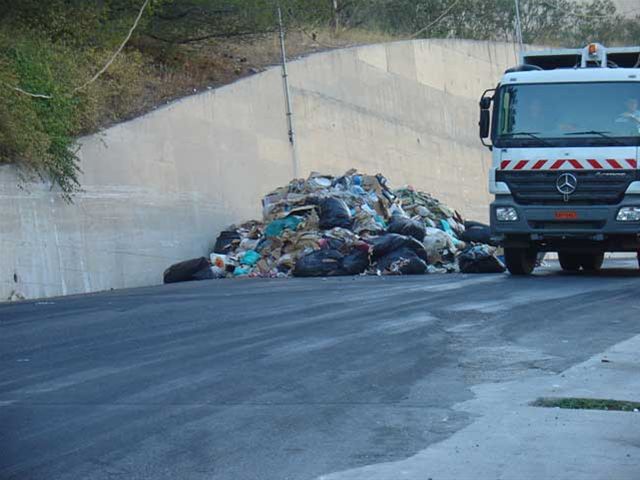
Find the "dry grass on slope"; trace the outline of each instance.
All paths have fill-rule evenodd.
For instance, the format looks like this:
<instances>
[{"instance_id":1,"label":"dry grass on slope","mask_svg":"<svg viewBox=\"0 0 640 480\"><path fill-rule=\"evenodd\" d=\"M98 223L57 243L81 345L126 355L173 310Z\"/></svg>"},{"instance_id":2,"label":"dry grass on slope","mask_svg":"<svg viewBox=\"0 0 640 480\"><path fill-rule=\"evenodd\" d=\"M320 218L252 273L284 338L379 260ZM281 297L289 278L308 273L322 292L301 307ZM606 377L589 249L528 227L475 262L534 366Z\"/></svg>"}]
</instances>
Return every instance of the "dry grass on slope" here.
<instances>
[{"instance_id":1,"label":"dry grass on slope","mask_svg":"<svg viewBox=\"0 0 640 480\"><path fill-rule=\"evenodd\" d=\"M113 106L110 111L106 111L98 123L102 126L136 116L175 99L207 89L214 88L231 83L244 77L258 73L269 67L280 63L280 47L278 34L264 34L202 42L188 45L180 45L169 48L165 45L150 39L140 39L132 46L143 53L144 67L141 72L144 88L142 94L133 98L129 97L122 105ZM296 30L288 33L285 44L288 58L290 59L321 51L358 45L387 42L400 39L386 34L362 30L346 30L335 33L329 28ZM113 118L113 110L120 112L117 118Z\"/></svg>"}]
</instances>

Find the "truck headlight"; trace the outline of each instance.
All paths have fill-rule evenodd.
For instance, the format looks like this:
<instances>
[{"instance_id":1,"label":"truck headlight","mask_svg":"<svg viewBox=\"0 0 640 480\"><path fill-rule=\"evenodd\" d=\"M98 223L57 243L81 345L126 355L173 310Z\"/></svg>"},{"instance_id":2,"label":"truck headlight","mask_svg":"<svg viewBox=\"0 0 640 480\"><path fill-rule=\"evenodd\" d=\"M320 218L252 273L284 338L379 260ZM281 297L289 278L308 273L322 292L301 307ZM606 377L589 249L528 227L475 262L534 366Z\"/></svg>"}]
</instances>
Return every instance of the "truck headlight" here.
<instances>
[{"instance_id":1,"label":"truck headlight","mask_svg":"<svg viewBox=\"0 0 640 480\"><path fill-rule=\"evenodd\" d=\"M518 220L518 216L517 212L514 208L510 207L497 207L495 213L496 211L496 217L498 221L507 221L509 222Z\"/></svg>"},{"instance_id":2,"label":"truck headlight","mask_svg":"<svg viewBox=\"0 0 640 480\"><path fill-rule=\"evenodd\" d=\"M635 222L640 221L640 207L622 207L618 212L616 219L617 221L628 222Z\"/></svg>"}]
</instances>

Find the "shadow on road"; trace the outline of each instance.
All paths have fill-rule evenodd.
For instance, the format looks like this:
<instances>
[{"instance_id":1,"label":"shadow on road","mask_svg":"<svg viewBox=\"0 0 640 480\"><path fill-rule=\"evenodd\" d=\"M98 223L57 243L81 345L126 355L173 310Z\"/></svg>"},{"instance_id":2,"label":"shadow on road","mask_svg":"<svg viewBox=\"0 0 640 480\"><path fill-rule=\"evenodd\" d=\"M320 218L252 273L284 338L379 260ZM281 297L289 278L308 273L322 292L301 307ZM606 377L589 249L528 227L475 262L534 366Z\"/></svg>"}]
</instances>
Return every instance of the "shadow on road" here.
<instances>
[{"instance_id":1,"label":"shadow on road","mask_svg":"<svg viewBox=\"0 0 640 480\"><path fill-rule=\"evenodd\" d=\"M607 259L602 269L597 272L584 272L586 271L573 272L563 271L557 261L547 261L545 266L536 271L543 272L549 275L556 275L568 277L583 277L606 278L627 278L640 277L640 271L637 260L634 258L632 259Z\"/></svg>"},{"instance_id":2,"label":"shadow on road","mask_svg":"<svg viewBox=\"0 0 640 480\"><path fill-rule=\"evenodd\" d=\"M579 277L588 277L611 278L619 278L640 277L640 270L636 269L618 268L613 268L609 269L603 269L598 272L568 272L560 271L556 273L564 276Z\"/></svg>"}]
</instances>

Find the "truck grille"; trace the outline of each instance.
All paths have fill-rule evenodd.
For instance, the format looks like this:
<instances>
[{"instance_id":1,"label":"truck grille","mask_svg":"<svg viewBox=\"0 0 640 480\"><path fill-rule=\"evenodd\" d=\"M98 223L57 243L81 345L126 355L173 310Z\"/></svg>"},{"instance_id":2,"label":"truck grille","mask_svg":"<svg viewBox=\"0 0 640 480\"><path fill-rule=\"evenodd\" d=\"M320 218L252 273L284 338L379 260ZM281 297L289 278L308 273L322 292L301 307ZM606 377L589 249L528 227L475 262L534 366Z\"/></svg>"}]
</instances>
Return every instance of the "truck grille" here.
<instances>
[{"instance_id":1,"label":"truck grille","mask_svg":"<svg viewBox=\"0 0 640 480\"><path fill-rule=\"evenodd\" d=\"M621 201L630 183L636 180L637 174L635 170L617 171L582 171L572 170L571 172L578 180L576 191L569 196L566 204L579 205L616 204ZM523 171L519 172L507 171L496 171L496 181L503 181L508 185L516 203L524 205L542 205L565 204L563 195L556 190L556 181L559 175L567 171Z\"/></svg>"},{"instance_id":2,"label":"truck grille","mask_svg":"<svg viewBox=\"0 0 640 480\"><path fill-rule=\"evenodd\" d=\"M532 221L528 222L530 227L539 230L559 230L563 231L584 230L598 230L603 228L606 222L604 221L585 221L565 222L543 221Z\"/></svg>"}]
</instances>

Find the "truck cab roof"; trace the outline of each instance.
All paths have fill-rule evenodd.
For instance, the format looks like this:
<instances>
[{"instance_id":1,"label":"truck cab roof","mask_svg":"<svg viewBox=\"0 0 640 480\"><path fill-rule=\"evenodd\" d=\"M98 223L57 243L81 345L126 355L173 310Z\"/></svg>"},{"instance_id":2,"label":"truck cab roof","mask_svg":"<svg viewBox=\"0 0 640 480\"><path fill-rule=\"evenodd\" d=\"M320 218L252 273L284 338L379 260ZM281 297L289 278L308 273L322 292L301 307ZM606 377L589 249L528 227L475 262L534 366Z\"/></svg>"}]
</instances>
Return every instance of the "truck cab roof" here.
<instances>
[{"instance_id":1,"label":"truck cab roof","mask_svg":"<svg viewBox=\"0 0 640 480\"><path fill-rule=\"evenodd\" d=\"M640 68L581 68L577 69L566 69L531 71L521 71L506 73L502 79L501 84L552 83L591 82L636 82L640 81Z\"/></svg>"},{"instance_id":2,"label":"truck cab roof","mask_svg":"<svg viewBox=\"0 0 640 480\"><path fill-rule=\"evenodd\" d=\"M575 82L639 81L640 76L640 47L620 47L608 48L600 44L592 43L581 49L554 49L538 51L523 51L520 56L521 64L506 71L502 83L550 83Z\"/></svg>"},{"instance_id":3,"label":"truck cab roof","mask_svg":"<svg viewBox=\"0 0 640 480\"><path fill-rule=\"evenodd\" d=\"M634 68L640 67L640 46L608 48L598 43L592 43L581 49L552 49L537 51L525 51L520 54L520 64L533 66L543 70L583 68Z\"/></svg>"}]
</instances>

